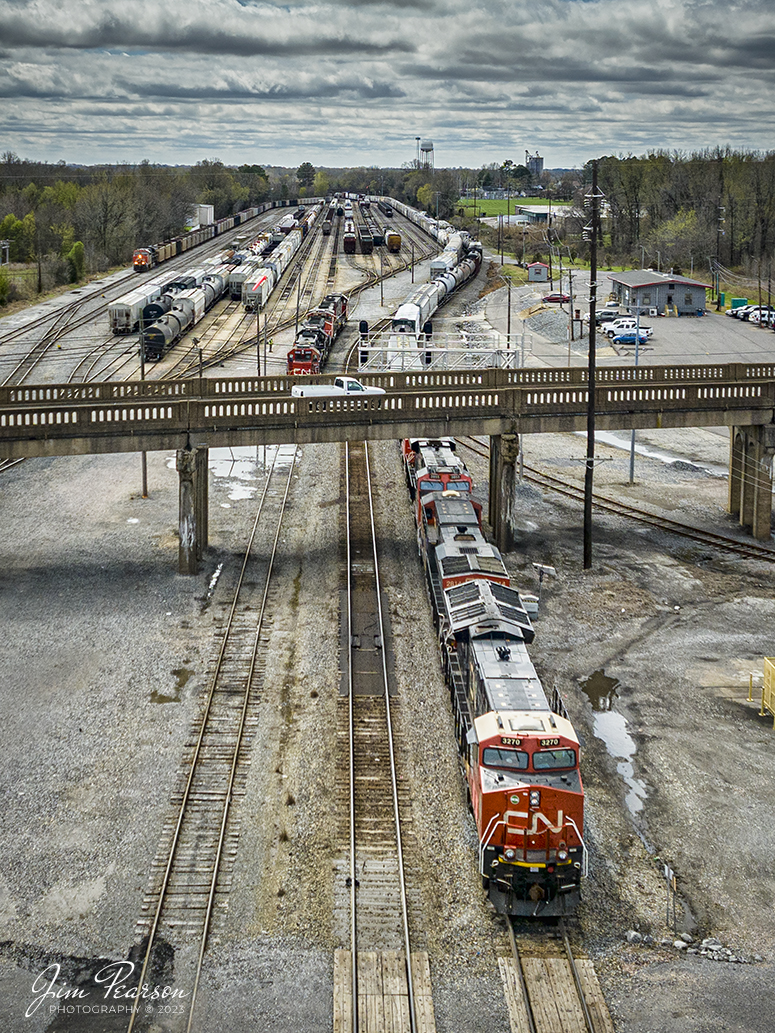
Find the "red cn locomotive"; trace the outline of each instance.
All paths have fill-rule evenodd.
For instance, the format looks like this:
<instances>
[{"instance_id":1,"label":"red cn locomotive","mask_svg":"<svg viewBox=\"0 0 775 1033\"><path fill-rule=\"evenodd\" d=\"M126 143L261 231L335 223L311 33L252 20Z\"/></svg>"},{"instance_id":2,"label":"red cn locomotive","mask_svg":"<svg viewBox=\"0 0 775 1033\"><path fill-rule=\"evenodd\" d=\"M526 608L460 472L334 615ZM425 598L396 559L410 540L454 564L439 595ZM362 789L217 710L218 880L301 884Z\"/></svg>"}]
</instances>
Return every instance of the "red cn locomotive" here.
<instances>
[{"instance_id":1,"label":"red cn locomotive","mask_svg":"<svg viewBox=\"0 0 775 1033\"><path fill-rule=\"evenodd\" d=\"M330 294L323 298L319 306L308 312L298 333L293 347L287 354L287 373L292 374L318 374L322 371L333 343L347 322L347 296L343 294Z\"/></svg>"},{"instance_id":2,"label":"red cn locomotive","mask_svg":"<svg viewBox=\"0 0 775 1033\"><path fill-rule=\"evenodd\" d=\"M481 529L481 507L468 495L473 483L450 438L435 442L415 440L403 442L403 454L415 504L419 548L423 559L442 650L443 665L452 700L458 744L465 767L467 786L479 840L478 865L485 889L498 913L549 918L573 912L580 898L580 884L587 870L587 852L583 837L584 796L579 767L579 742L558 693L548 699L526 649L535 634L519 593L512 588L500 552L484 540ZM467 487L462 492L448 487L456 481Z\"/></svg>"}]
</instances>

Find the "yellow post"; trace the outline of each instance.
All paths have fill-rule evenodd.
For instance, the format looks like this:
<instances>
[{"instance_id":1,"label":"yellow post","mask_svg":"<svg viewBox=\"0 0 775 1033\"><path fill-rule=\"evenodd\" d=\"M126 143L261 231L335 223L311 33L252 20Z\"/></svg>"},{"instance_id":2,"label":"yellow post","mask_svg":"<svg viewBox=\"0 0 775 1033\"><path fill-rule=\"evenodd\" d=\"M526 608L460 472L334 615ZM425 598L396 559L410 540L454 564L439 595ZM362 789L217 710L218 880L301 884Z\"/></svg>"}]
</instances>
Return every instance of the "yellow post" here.
<instances>
[{"instance_id":1,"label":"yellow post","mask_svg":"<svg viewBox=\"0 0 775 1033\"><path fill-rule=\"evenodd\" d=\"M762 703L761 716L765 715L766 711L773 715L773 728L775 728L775 658L764 657L764 675L762 693Z\"/></svg>"}]
</instances>

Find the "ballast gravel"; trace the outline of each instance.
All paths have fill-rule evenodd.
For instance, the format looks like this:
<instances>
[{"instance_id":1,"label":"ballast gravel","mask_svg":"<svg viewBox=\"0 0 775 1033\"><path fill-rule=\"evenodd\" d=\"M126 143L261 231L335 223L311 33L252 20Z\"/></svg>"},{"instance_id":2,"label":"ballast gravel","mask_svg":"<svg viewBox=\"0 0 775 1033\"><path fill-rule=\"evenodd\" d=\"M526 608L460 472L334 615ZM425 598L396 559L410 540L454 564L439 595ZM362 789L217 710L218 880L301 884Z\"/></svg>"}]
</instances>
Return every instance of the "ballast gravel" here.
<instances>
[{"instance_id":1,"label":"ballast gravel","mask_svg":"<svg viewBox=\"0 0 775 1033\"><path fill-rule=\"evenodd\" d=\"M700 1033L710 1028L762 1033L773 1029L773 725L748 698L749 677L773 651L773 569L612 516L595 514L592 570L582 568L582 508L524 482L517 487L516 545L506 560L518 588L538 592L534 563L553 565L557 575L543 579L532 656L544 684L559 687L582 741L590 873L572 937L594 959L618 1033ZM259 447L247 460L211 456L210 544L199 576L177 575L177 475L170 454L149 455L149 499L141 499L138 455L28 461L2 474L0 768L3 799L0 853L0 1029L16 1031L125 1029L127 1016L89 1017L35 1006L34 981L54 965L69 988L83 984L99 965L126 960L132 951L149 875L230 599L227 590L241 559L266 458ZM244 797L234 802L239 838L228 909L218 912L207 954L195 1028L235 1033L331 1030L333 951L347 945L337 733L340 698L340 446L302 448L280 551L263 681ZM475 872L475 830L468 813L397 442L370 445L397 693L396 722L403 749L399 772L411 789L414 836L412 935L429 954L439 1033L494 1033L510 1027L496 959L508 953L504 922L492 913ZM740 533L725 510L727 438L722 432L697 430L637 436L662 458L637 457L635 485L628 486L628 451L600 444L595 487L650 509L731 534ZM524 439L525 461L579 481L585 440L570 434ZM192 949L180 940L163 976L171 985ZM486 462L461 448L486 504ZM667 912L666 864L676 877L675 917ZM157 1014L153 1033L173 1027Z\"/></svg>"}]
</instances>

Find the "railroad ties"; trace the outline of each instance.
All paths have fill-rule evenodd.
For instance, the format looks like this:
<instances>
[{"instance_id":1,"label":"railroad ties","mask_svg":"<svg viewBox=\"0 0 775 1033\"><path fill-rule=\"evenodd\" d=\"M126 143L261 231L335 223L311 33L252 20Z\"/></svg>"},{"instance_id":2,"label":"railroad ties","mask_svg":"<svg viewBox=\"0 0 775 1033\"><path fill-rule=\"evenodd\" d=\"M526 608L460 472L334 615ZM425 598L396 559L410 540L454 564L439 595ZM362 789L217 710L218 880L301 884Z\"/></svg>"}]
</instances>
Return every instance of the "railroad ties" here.
<instances>
[{"instance_id":1,"label":"railroad ties","mask_svg":"<svg viewBox=\"0 0 775 1033\"><path fill-rule=\"evenodd\" d=\"M508 923L513 956L499 958L499 967L509 1014L512 1033L616 1033L591 960L574 956L564 924L560 922L559 931L549 927L541 932L533 930L515 937L515 919Z\"/></svg>"},{"instance_id":2,"label":"railroad ties","mask_svg":"<svg viewBox=\"0 0 775 1033\"><path fill-rule=\"evenodd\" d=\"M342 618L341 645L343 678L337 728L338 754L337 808L341 862L337 866L337 916L348 948L334 952L334 1033L436 1033L428 955L411 947L409 911L421 915L419 892L411 886L417 847L412 822L412 805L407 781L400 776L400 764L405 751L400 741L400 695L390 695L386 635L375 533L367 445L359 442L345 447L342 490L347 547L341 582Z\"/></svg>"},{"instance_id":3,"label":"railroad ties","mask_svg":"<svg viewBox=\"0 0 775 1033\"><path fill-rule=\"evenodd\" d=\"M359 951L357 972L358 992L357 1012L359 1029L353 1031L352 970L352 958L350 950L336 950L334 961L333 1033L411 1033L406 959L401 951ZM435 1033L436 1029L432 998L429 962L427 952L411 952L414 989L415 1027L416 1033Z\"/></svg>"}]
</instances>

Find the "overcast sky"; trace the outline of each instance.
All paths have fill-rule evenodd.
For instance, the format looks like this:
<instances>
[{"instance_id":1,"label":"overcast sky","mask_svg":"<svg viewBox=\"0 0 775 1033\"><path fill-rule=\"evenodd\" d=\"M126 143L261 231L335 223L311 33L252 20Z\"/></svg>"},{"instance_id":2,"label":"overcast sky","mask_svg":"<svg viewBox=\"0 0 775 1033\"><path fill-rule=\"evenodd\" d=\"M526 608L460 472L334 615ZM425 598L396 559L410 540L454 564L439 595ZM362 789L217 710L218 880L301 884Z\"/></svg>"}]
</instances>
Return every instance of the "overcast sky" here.
<instances>
[{"instance_id":1,"label":"overcast sky","mask_svg":"<svg viewBox=\"0 0 775 1033\"><path fill-rule=\"evenodd\" d=\"M775 149L775 6L771 0L413 0L289 0L284 4L237 0L0 0L0 150L48 161L191 163L216 156L229 163L398 166L416 156L416 135L434 142L436 166L477 166L508 158L523 164L526 150L543 155L546 167L573 167L602 154L640 154L654 147L686 151L719 145L758 150Z\"/></svg>"}]
</instances>

